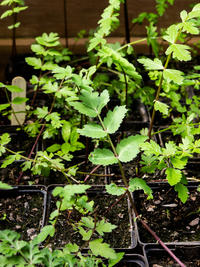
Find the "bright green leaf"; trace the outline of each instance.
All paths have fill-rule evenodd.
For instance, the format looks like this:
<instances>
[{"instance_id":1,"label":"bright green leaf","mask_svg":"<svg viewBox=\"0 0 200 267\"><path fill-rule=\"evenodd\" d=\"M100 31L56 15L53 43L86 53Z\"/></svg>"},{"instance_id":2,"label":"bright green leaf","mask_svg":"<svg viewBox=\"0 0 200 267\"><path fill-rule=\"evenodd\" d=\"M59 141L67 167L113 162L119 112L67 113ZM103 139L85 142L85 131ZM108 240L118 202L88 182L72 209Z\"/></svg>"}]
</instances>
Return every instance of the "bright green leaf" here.
<instances>
[{"instance_id":1,"label":"bright green leaf","mask_svg":"<svg viewBox=\"0 0 200 267\"><path fill-rule=\"evenodd\" d=\"M41 69L42 65L42 62L40 58L32 57L26 57L25 60L27 63L27 64L31 66L35 69Z\"/></svg>"},{"instance_id":2,"label":"bright green leaf","mask_svg":"<svg viewBox=\"0 0 200 267\"><path fill-rule=\"evenodd\" d=\"M81 135L93 138L101 138L106 136L106 133L100 125L96 124L92 123L94 124L88 124L84 125L84 128L82 129L78 129L78 131Z\"/></svg>"},{"instance_id":3,"label":"bright green leaf","mask_svg":"<svg viewBox=\"0 0 200 267\"><path fill-rule=\"evenodd\" d=\"M144 143L144 141L148 139L147 138L146 136L138 135L134 135L136 136L131 136L122 140L119 144L117 144L116 150L118 154L118 159L123 162L127 162L132 160L132 159L136 157L139 152L139 148L142 143Z\"/></svg>"},{"instance_id":4,"label":"bright green leaf","mask_svg":"<svg viewBox=\"0 0 200 267\"><path fill-rule=\"evenodd\" d=\"M180 85L180 83L181 85L184 79L182 75L183 75L183 72L177 70L171 69L165 69L163 73L164 80L165 78L169 84L172 80L175 83Z\"/></svg>"},{"instance_id":5,"label":"bright green leaf","mask_svg":"<svg viewBox=\"0 0 200 267\"><path fill-rule=\"evenodd\" d=\"M146 183L143 179L139 178L131 178L129 184L129 191L133 192L137 190L143 190L145 194L149 195L148 196L148 199L153 199L152 190Z\"/></svg>"},{"instance_id":6,"label":"bright green leaf","mask_svg":"<svg viewBox=\"0 0 200 267\"><path fill-rule=\"evenodd\" d=\"M12 189L12 186L9 185L0 181L0 189Z\"/></svg>"},{"instance_id":7,"label":"bright green leaf","mask_svg":"<svg viewBox=\"0 0 200 267\"><path fill-rule=\"evenodd\" d=\"M160 59L156 58L153 60L146 58L140 58L142 59L138 59L138 63L139 62L144 65L144 67L148 70L163 70L164 68L162 63Z\"/></svg>"},{"instance_id":8,"label":"bright green leaf","mask_svg":"<svg viewBox=\"0 0 200 267\"><path fill-rule=\"evenodd\" d=\"M124 106L116 106L113 111L109 111L104 119L104 121L103 122L107 132L111 134L116 132L119 128L121 123L122 123L123 119L124 118L127 111L126 107Z\"/></svg>"},{"instance_id":9,"label":"bright green leaf","mask_svg":"<svg viewBox=\"0 0 200 267\"><path fill-rule=\"evenodd\" d=\"M111 150L107 149L103 149L97 148L90 154L89 159L93 164L97 165L101 165L106 166L112 164L114 164L118 162L117 158L116 158Z\"/></svg>"},{"instance_id":10,"label":"bright green leaf","mask_svg":"<svg viewBox=\"0 0 200 267\"><path fill-rule=\"evenodd\" d=\"M181 44L173 44L169 46L165 53L167 54L165 55L168 55L172 53L172 57L175 58L176 58L181 61L187 61L191 60L191 54L188 50L191 48L189 46Z\"/></svg>"},{"instance_id":11,"label":"bright green leaf","mask_svg":"<svg viewBox=\"0 0 200 267\"><path fill-rule=\"evenodd\" d=\"M15 97L12 101L13 104L21 104L29 100L28 98L22 97Z\"/></svg>"},{"instance_id":12,"label":"bright green leaf","mask_svg":"<svg viewBox=\"0 0 200 267\"><path fill-rule=\"evenodd\" d=\"M154 106L155 110L160 112L165 115L168 115L168 110L169 106L166 104L159 101L155 101Z\"/></svg>"},{"instance_id":13,"label":"bright green leaf","mask_svg":"<svg viewBox=\"0 0 200 267\"><path fill-rule=\"evenodd\" d=\"M104 234L105 233L113 232L111 231L117 227L117 226L105 221L104 219L102 220L98 222L97 222L96 226L96 230L102 237Z\"/></svg>"},{"instance_id":14,"label":"bright green leaf","mask_svg":"<svg viewBox=\"0 0 200 267\"><path fill-rule=\"evenodd\" d=\"M189 196L188 192L188 188L184 185L180 183L179 183L177 184L176 184L174 188L176 192L177 191L178 192L178 196L184 204L187 200Z\"/></svg>"},{"instance_id":15,"label":"bright green leaf","mask_svg":"<svg viewBox=\"0 0 200 267\"><path fill-rule=\"evenodd\" d=\"M105 243L101 243L103 242L103 239L97 239L89 242L89 247L94 255L96 256L100 256L108 259L115 259L117 257L115 252L114 249L110 248L109 244Z\"/></svg>"},{"instance_id":16,"label":"bright green leaf","mask_svg":"<svg viewBox=\"0 0 200 267\"><path fill-rule=\"evenodd\" d=\"M172 168L167 168L165 172L167 176L167 179L170 185L172 186L180 182L182 177L182 174L180 170Z\"/></svg>"},{"instance_id":17,"label":"bright green leaf","mask_svg":"<svg viewBox=\"0 0 200 267\"><path fill-rule=\"evenodd\" d=\"M108 194L119 196L125 193L126 192L126 188L118 186L114 183L112 183L110 184L105 186L106 188L107 193L110 193Z\"/></svg>"},{"instance_id":18,"label":"bright green leaf","mask_svg":"<svg viewBox=\"0 0 200 267\"><path fill-rule=\"evenodd\" d=\"M6 88L11 92L23 92L23 88L22 90L20 87L13 85L5 85Z\"/></svg>"}]
</instances>

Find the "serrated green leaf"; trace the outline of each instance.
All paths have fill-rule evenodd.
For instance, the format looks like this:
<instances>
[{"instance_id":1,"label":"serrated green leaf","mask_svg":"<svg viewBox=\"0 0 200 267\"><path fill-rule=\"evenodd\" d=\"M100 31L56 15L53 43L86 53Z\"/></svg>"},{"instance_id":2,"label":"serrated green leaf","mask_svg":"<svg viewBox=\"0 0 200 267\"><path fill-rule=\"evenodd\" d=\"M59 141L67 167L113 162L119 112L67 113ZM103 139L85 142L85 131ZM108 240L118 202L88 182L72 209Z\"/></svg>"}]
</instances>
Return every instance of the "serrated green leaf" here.
<instances>
[{"instance_id":1,"label":"serrated green leaf","mask_svg":"<svg viewBox=\"0 0 200 267\"><path fill-rule=\"evenodd\" d=\"M117 144L116 150L118 155L118 159L123 162L127 162L132 160L132 159L136 157L139 152L139 148L142 143L144 143L144 141L148 139L147 138L146 136L138 135L134 135L136 136L131 136L122 140L119 144Z\"/></svg>"},{"instance_id":2,"label":"serrated green leaf","mask_svg":"<svg viewBox=\"0 0 200 267\"><path fill-rule=\"evenodd\" d=\"M155 110L160 112L165 115L168 115L168 110L169 106L166 104L159 101L155 101L154 106Z\"/></svg>"},{"instance_id":3,"label":"serrated green leaf","mask_svg":"<svg viewBox=\"0 0 200 267\"><path fill-rule=\"evenodd\" d=\"M174 168L180 169L184 169L185 165L186 167L187 161L188 161L186 157L184 158L178 159L180 158L174 157L172 158L171 159L171 163L173 164Z\"/></svg>"},{"instance_id":4,"label":"serrated green leaf","mask_svg":"<svg viewBox=\"0 0 200 267\"><path fill-rule=\"evenodd\" d=\"M11 92L23 92L23 88L22 90L20 87L13 85L5 85L6 88Z\"/></svg>"},{"instance_id":5,"label":"serrated green leaf","mask_svg":"<svg viewBox=\"0 0 200 267\"><path fill-rule=\"evenodd\" d=\"M175 83L180 85L180 83L181 85L184 79L182 75L185 73L182 72L177 70L171 69L166 69L163 71L163 75L164 79L166 79L169 84L172 80Z\"/></svg>"},{"instance_id":6,"label":"serrated green leaf","mask_svg":"<svg viewBox=\"0 0 200 267\"><path fill-rule=\"evenodd\" d=\"M104 90L99 96L98 92L92 92L84 90L81 91L81 96L79 97L82 102L74 102L70 103L71 105L81 113L90 117L95 117L99 114L100 114L103 107L108 103L109 99L109 94L107 90Z\"/></svg>"},{"instance_id":7,"label":"serrated green leaf","mask_svg":"<svg viewBox=\"0 0 200 267\"><path fill-rule=\"evenodd\" d=\"M152 190L146 183L143 179L139 178L131 178L129 182L129 191L133 192L137 190L143 190L146 195L147 193L148 198L146 199L153 199Z\"/></svg>"},{"instance_id":8,"label":"serrated green leaf","mask_svg":"<svg viewBox=\"0 0 200 267\"><path fill-rule=\"evenodd\" d=\"M104 234L105 233L113 232L111 231L117 227L117 226L105 221L104 219L102 220L98 222L97 222L96 226L96 230L102 237Z\"/></svg>"},{"instance_id":9,"label":"serrated green leaf","mask_svg":"<svg viewBox=\"0 0 200 267\"><path fill-rule=\"evenodd\" d=\"M167 54L165 55L168 55L172 53L172 57L175 58L176 58L181 61L187 61L191 60L191 54L188 50L191 48L189 46L181 44L173 44L169 46L165 53Z\"/></svg>"},{"instance_id":10,"label":"serrated green leaf","mask_svg":"<svg viewBox=\"0 0 200 267\"><path fill-rule=\"evenodd\" d=\"M189 21L185 22L184 22L179 25L182 27L182 31L184 32L184 31L188 33L196 35L199 34L199 30L195 25L193 22Z\"/></svg>"},{"instance_id":11,"label":"serrated green leaf","mask_svg":"<svg viewBox=\"0 0 200 267\"><path fill-rule=\"evenodd\" d=\"M90 108L85 106L85 105L79 102L71 102L70 105L72 106L82 114L86 115L90 117L95 117L97 116L97 112Z\"/></svg>"},{"instance_id":12,"label":"serrated green leaf","mask_svg":"<svg viewBox=\"0 0 200 267\"><path fill-rule=\"evenodd\" d=\"M92 229L93 229L95 225L94 222L93 218L91 217L83 217L81 218L81 222L83 222L86 227Z\"/></svg>"},{"instance_id":13,"label":"serrated green leaf","mask_svg":"<svg viewBox=\"0 0 200 267\"><path fill-rule=\"evenodd\" d=\"M32 44L31 46L31 50L37 54L39 55L43 55L46 56L46 51L44 47L42 45L38 44Z\"/></svg>"},{"instance_id":14,"label":"serrated green leaf","mask_svg":"<svg viewBox=\"0 0 200 267\"><path fill-rule=\"evenodd\" d=\"M109 111L104 119L104 121L103 122L107 132L111 134L116 132L119 128L121 123L122 123L123 119L124 118L127 111L126 107L124 106L116 106L113 111Z\"/></svg>"},{"instance_id":15,"label":"serrated green leaf","mask_svg":"<svg viewBox=\"0 0 200 267\"><path fill-rule=\"evenodd\" d=\"M82 194L86 192L86 190L90 188L92 186L88 185L84 185L78 184L80 185L67 185L64 187L64 191L71 195L78 194Z\"/></svg>"},{"instance_id":16,"label":"serrated green leaf","mask_svg":"<svg viewBox=\"0 0 200 267\"><path fill-rule=\"evenodd\" d=\"M182 174L180 170L172 168L167 168L165 172L167 176L167 179L170 185L172 186L180 182L182 177Z\"/></svg>"},{"instance_id":17,"label":"serrated green leaf","mask_svg":"<svg viewBox=\"0 0 200 267\"><path fill-rule=\"evenodd\" d=\"M99 51L99 55L102 60L108 64L109 60L111 60L111 63L114 63L119 71L123 71L128 75L138 82L141 81L141 76L136 70L136 69L132 63L131 63L125 58L117 51L116 51L110 47L106 46L103 46L101 50Z\"/></svg>"},{"instance_id":18,"label":"serrated green leaf","mask_svg":"<svg viewBox=\"0 0 200 267\"><path fill-rule=\"evenodd\" d=\"M108 194L119 196L125 193L126 192L126 188L118 186L114 183L112 183L110 184L105 186L106 188L107 193L110 193Z\"/></svg>"},{"instance_id":19,"label":"serrated green leaf","mask_svg":"<svg viewBox=\"0 0 200 267\"><path fill-rule=\"evenodd\" d=\"M55 229L53 225L47 225L43 227L41 231L37 236L36 239L38 244L42 242L49 236L53 237L54 233L55 233Z\"/></svg>"},{"instance_id":20,"label":"serrated green leaf","mask_svg":"<svg viewBox=\"0 0 200 267\"><path fill-rule=\"evenodd\" d=\"M69 65L65 68L58 66L54 67L52 71L54 73L54 77L56 77L58 79L64 79L72 77L72 69Z\"/></svg>"},{"instance_id":21,"label":"serrated green leaf","mask_svg":"<svg viewBox=\"0 0 200 267\"><path fill-rule=\"evenodd\" d=\"M115 252L114 249L110 248L109 244L105 243L101 243L103 242L103 239L97 239L89 242L89 247L94 255L96 256L100 256L108 259L115 259L117 257Z\"/></svg>"},{"instance_id":22,"label":"serrated green leaf","mask_svg":"<svg viewBox=\"0 0 200 267\"><path fill-rule=\"evenodd\" d=\"M52 152L53 153L57 151L61 148L61 145L59 144L54 144L52 145L48 147L47 147L46 151L48 152Z\"/></svg>"},{"instance_id":23,"label":"serrated green leaf","mask_svg":"<svg viewBox=\"0 0 200 267\"><path fill-rule=\"evenodd\" d=\"M100 125L94 123L92 124L88 124L84 125L84 128L82 129L78 129L78 131L81 135L93 138L101 138L106 136L106 133Z\"/></svg>"},{"instance_id":24,"label":"serrated green leaf","mask_svg":"<svg viewBox=\"0 0 200 267\"><path fill-rule=\"evenodd\" d=\"M117 263L121 261L125 253L123 252L118 252L120 253L116 253L117 258L115 259L110 259L108 262L108 267L112 267L116 265Z\"/></svg>"},{"instance_id":25,"label":"serrated green leaf","mask_svg":"<svg viewBox=\"0 0 200 267\"><path fill-rule=\"evenodd\" d=\"M42 62L40 58L32 57L26 57L25 60L27 64L31 66L35 69L41 69L42 65Z\"/></svg>"},{"instance_id":26,"label":"serrated green leaf","mask_svg":"<svg viewBox=\"0 0 200 267\"><path fill-rule=\"evenodd\" d=\"M144 67L148 70L163 70L164 68L162 63L160 59L156 58L153 60L146 58L140 58L142 59L138 59L138 62L144 65Z\"/></svg>"},{"instance_id":27,"label":"serrated green leaf","mask_svg":"<svg viewBox=\"0 0 200 267\"><path fill-rule=\"evenodd\" d=\"M109 165L114 164L118 162L117 158L116 158L111 150L107 149L103 149L97 148L90 154L89 159L93 164L106 166Z\"/></svg>"},{"instance_id":28,"label":"serrated green leaf","mask_svg":"<svg viewBox=\"0 0 200 267\"><path fill-rule=\"evenodd\" d=\"M12 101L13 104L21 104L29 100L28 98L22 97L15 97Z\"/></svg>"},{"instance_id":29,"label":"serrated green leaf","mask_svg":"<svg viewBox=\"0 0 200 267\"><path fill-rule=\"evenodd\" d=\"M38 107L34 112L35 116L36 114L39 119L46 117L44 116L47 116L48 112L48 107L43 106L45 107L42 108Z\"/></svg>"},{"instance_id":30,"label":"serrated green leaf","mask_svg":"<svg viewBox=\"0 0 200 267\"><path fill-rule=\"evenodd\" d=\"M0 111L4 110L11 105L9 104L0 104Z\"/></svg>"},{"instance_id":31,"label":"serrated green leaf","mask_svg":"<svg viewBox=\"0 0 200 267\"><path fill-rule=\"evenodd\" d=\"M188 14L189 19L196 18L196 17L200 17L200 4L197 4L193 7L192 11Z\"/></svg>"},{"instance_id":32,"label":"serrated green leaf","mask_svg":"<svg viewBox=\"0 0 200 267\"><path fill-rule=\"evenodd\" d=\"M0 138L1 139L0 142L1 145L5 145L9 143L11 140L9 133L5 133L1 135Z\"/></svg>"},{"instance_id":33,"label":"serrated green leaf","mask_svg":"<svg viewBox=\"0 0 200 267\"><path fill-rule=\"evenodd\" d=\"M176 40L178 33L178 26L173 24L174 25L172 25L167 29L166 34L168 35L163 36L163 39L167 41L172 44L174 44Z\"/></svg>"},{"instance_id":34,"label":"serrated green leaf","mask_svg":"<svg viewBox=\"0 0 200 267\"><path fill-rule=\"evenodd\" d=\"M189 196L188 192L189 192L187 187L181 183L177 183L179 184L176 184L174 188L176 192L177 191L178 192L178 196L184 204L187 200Z\"/></svg>"},{"instance_id":35,"label":"serrated green leaf","mask_svg":"<svg viewBox=\"0 0 200 267\"><path fill-rule=\"evenodd\" d=\"M170 141L165 144L165 148L163 148L163 155L168 157L173 156L175 155L177 151L177 147L175 143L172 141Z\"/></svg>"},{"instance_id":36,"label":"serrated green leaf","mask_svg":"<svg viewBox=\"0 0 200 267\"><path fill-rule=\"evenodd\" d=\"M77 228L79 229L79 233L82 235L82 239L85 241L91 240L89 239L91 238L93 231L91 230L87 231L85 230L80 226Z\"/></svg>"}]
</instances>

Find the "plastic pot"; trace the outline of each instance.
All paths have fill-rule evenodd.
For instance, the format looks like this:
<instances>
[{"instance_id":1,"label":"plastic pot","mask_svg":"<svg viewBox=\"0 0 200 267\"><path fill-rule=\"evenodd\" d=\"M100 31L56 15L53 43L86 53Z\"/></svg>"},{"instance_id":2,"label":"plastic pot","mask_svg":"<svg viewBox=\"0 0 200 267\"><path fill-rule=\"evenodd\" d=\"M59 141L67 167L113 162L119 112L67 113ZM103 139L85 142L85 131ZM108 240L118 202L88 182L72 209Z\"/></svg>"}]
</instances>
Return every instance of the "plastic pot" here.
<instances>
[{"instance_id":1,"label":"plastic pot","mask_svg":"<svg viewBox=\"0 0 200 267\"><path fill-rule=\"evenodd\" d=\"M28 240L32 239L35 235L39 233L40 229L44 226L44 222L46 214L46 208L47 194L44 186L14 186L13 189L5 190L0 190L0 212L1 216L0 221L0 229L2 230L6 229L13 230L19 232L24 240Z\"/></svg>"},{"instance_id":2,"label":"plastic pot","mask_svg":"<svg viewBox=\"0 0 200 267\"><path fill-rule=\"evenodd\" d=\"M114 196L108 195L105 191L103 186L93 186L92 189L88 189L87 193L89 200L94 200L95 205L95 209L99 218L105 217L109 222L118 226L117 228L112 231L112 233L106 233L104 236L104 241L110 244L111 247L121 249L125 249L125 251L130 253L132 249L136 247L137 243L137 239L135 236L135 231L133 228L133 223L132 221L133 215L130 214L129 202L125 197L122 201L121 199L112 209L112 205L116 202L118 198ZM79 233L75 233L70 222L78 221L84 215L82 215L74 209L71 213L65 211L59 218L57 222L57 226L56 231L54 238L53 243L56 247L61 247L70 241L70 242L74 242L79 245L84 246L82 238ZM45 220L45 224L47 224L50 216L51 212L55 210L56 201L59 199L53 197L52 192L55 187L60 185L53 185L48 187L48 201L47 210L48 208L47 216ZM99 238L98 234L94 238Z\"/></svg>"},{"instance_id":3,"label":"plastic pot","mask_svg":"<svg viewBox=\"0 0 200 267\"><path fill-rule=\"evenodd\" d=\"M186 244L189 242L195 244L200 244L200 226L199 228L200 215L198 211L200 203L200 195L197 191L197 183L190 183L188 186L189 192L190 192L188 201L184 204L178 199L177 194L172 187L171 187L166 183L152 183L148 185L150 185L153 191L154 199L152 200L147 200L147 198L142 191L138 191L134 192L133 196L137 211L141 215L143 219L160 238L163 242L171 244ZM156 241L149 232L145 230L139 220L135 220L135 226L138 236L139 243L143 245L149 243L156 243Z\"/></svg>"}]
</instances>

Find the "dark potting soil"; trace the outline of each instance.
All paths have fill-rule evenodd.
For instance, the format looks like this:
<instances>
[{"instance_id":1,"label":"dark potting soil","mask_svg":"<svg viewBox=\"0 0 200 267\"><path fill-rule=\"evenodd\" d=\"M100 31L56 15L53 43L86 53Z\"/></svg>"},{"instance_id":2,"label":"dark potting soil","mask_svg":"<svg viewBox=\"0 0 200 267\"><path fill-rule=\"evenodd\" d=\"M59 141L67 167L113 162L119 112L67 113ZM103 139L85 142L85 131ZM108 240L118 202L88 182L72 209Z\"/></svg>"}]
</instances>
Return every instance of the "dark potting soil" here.
<instances>
[{"instance_id":1,"label":"dark potting soil","mask_svg":"<svg viewBox=\"0 0 200 267\"><path fill-rule=\"evenodd\" d=\"M16 231L21 234L22 239L27 240L31 240L35 235L39 233L43 220L43 196L39 193L30 194L28 193L18 194L14 194L7 196L1 194L0 203L0 215L1 213L0 222L0 230L8 229Z\"/></svg>"},{"instance_id":2,"label":"dark potting soil","mask_svg":"<svg viewBox=\"0 0 200 267\"><path fill-rule=\"evenodd\" d=\"M113 233L108 233L104 234L103 238L105 242L109 243L111 247L116 248L128 248L132 246L131 233L132 228L130 225L130 220L129 216L127 199L125 198L118 202L112 209L111 207L118 199L114 196L108 195L100 193L96 193L89 196L89 200L94 200L95 204L95 209L98 219L103 219L104 217L106 221L112 223L118 227L111 232ZM76 243L84 248L85 244L83 243L82 238L80 234L73 230L73 224L81 219L82 216L78 211L74 210L72 212L66 211L62 213L58 220L56 227L56 232L53 238L50 242L54 247L61 247L69 242ZM51 212L55 210L55 202L56 198L52 197L50 210ZM93 238L101 238L96 232Z\"/></svg>"},{"instance_id":3,"label":"dark potting soil","mask_svg":"<svg viewBox=\"0 0 200 267\"><path fill-rule=\"evenodd\" d=\"M183 263L188 267L199 267L200 265L200 248L199 246L189 247L185 246L183 247L177 247L174 249L172 249L173 252L181 261ZM153 250L149 251L148 256L149 267L179 267L180 265L173 260L168 254L166 251L160 250Z\"/></svg>"},{"instance_id":4,"label":"dark potting soil","mask_svg":"<svg viewBox=\"0 0 200 267\"><path fill-rule=\"evenodd\" d=\"M142 217L151 228L160 237L163 242L181 242L196 241L200 241L200 192L197 192L197 188L191 189L190 193L189 198L185 204L184 204L178 199L177 194L172 188L169 187L165 188L158 188L154 190L154 200L147 200L146 196L142 193L136 193L134 196L137 212L142 215ZM151 235L143 228L138 221L140 241L144 243L155 243L155 241Z\"/></svg>"},{"instance_id":5,"label":"dark potting soil","mask_svg":"<svg viewBox=\"0 0 200 267\"><path fill-rule=\"evenodd\" d=\"M169 257L167 259L167 257L160 260L156 259L152 259L152 260L149 265L149 267L177 267L181 266L179 264L175 262ZM181 262L185 264L185 266L190 267L199 267L200 265L200 260L193 260L191 261L183 261Z\"/></svg>"},{"instance_id":6,"label":"dark potting soil","mask_svg":"<svg viewBox=\"0 0 200 267\"><path fill-rule=\"evenodd\" d=\"M5 168L0 168L0 173L1 181L7 183L11 185L16 185L19 177L22 170L21 164L23 163L21 162L15 162ZM48 179L43 176L35 175L32 174L30 170L28 170L24 172L18 184L20 185L41 184L45 185L48 184L46 181Z\"/></svg>"}]
</instances>

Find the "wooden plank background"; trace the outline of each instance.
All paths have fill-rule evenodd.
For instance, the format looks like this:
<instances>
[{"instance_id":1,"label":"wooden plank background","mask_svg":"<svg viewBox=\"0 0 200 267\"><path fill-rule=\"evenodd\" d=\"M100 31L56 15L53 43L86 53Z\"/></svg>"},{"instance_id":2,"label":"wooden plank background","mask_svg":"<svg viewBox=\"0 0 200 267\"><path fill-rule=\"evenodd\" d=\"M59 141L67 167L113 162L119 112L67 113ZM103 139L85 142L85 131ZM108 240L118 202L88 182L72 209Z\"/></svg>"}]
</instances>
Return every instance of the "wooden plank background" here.
<instances>
[{"instance_id":1,"label":"wooden plank background","mask_svg":"<svg viewBox=\"0 0 200 267\"><path fill-rule=\"evenodd\" d=\"M19 19L22 23L17 32L17 36L20 38L26 38L35 37L42 34L44 32L58 32L62 38L64 35L64 18L63 11L64 9L63 0L25 0L25 2L29 7L27 10L20 12ZM108 4L108 0L91 0L87 1L81 0L66 0L67 6L67 16L69 37L75 37L80 30L84 29L88 31L91 29L95 29L98 21L103 10ZM166 13L163 18L159 19L159 26L166 27L178 20L180 11L184 9L190 10L189 5L199 1L191 0L175 0L174 6L169 6ZM130 21L142 12L155 12L155 0L127 0L129 19ZM8 38L11 36L11 32L7 28L12 19L5 19L0 21L0 38ZM122 8L120 17L121 25L111 36L124 36L124 27L123 8ZM145 31L144 26L136 26L132 35L137 36L145 36ZM0 14L6 9L4 7L0 7Z\"/></svg>"},{"instance_id":2,"label":"wooden plank background","mask_svg":"<svg viewBox=\"0 0 200 267\"><path fill-rule=\"evenodd\" d=\"M25 0L25 3L30 7L26 10L21 12L19 16L19 21L21 21L21 25L19 29L17 29L17 48L18 53L30 53L30 45L34 40L35 37L40 35L44 32L57 32L60 37L64 38L64 0ZM91 0L87 1L81 0L66 0L67 6L67 25L70 48L75 49L75 53L82 53L84 50L85 39L79 41L78 45L74 46L74 38L80 30L84 29L88 32L96 27L104 8L108 5L108 0ZM0 80L3 77L2 70L9 60L11 48L11 31L6 28L12 23L11 18L7 18L0 21ZM179 14L182 9L191 10L189 6L190 4L200 2L197 0L175 0L174 6L169 6L164 16L159 19L158 26L161 27L167 27L173 23L179 21ZM131 20L136 17L142 12L155 12L155 0L127 0L129 20L131 27ZM120 12L120 27L110 35L114 41L118 40L123 41L125 34L123 5ZM147 35L144 25L139 26L135 26L131 33L131 38L139 38ZM136 45L140 52L141 52L148 47L144 44ZM1 6L0 7L0 15L7 9ZM61 40L64 44L64 39Z\"/></svg>"}]
</instances>

